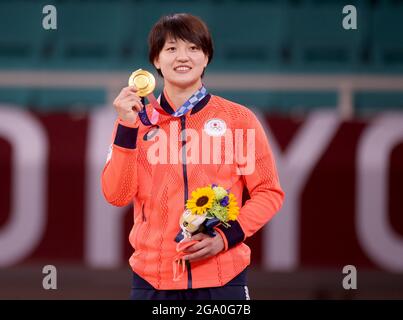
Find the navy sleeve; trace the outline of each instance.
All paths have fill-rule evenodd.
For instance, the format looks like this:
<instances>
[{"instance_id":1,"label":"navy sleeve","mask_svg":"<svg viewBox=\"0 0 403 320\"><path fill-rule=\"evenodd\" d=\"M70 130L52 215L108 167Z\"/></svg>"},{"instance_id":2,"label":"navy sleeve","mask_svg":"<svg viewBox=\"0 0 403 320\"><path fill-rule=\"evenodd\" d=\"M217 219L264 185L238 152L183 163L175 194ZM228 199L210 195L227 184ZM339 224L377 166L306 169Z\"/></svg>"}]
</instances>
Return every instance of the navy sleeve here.
<instances>
[{"instance_id":1,"label":"navy sleeve","mask_svg":"<svg viewBox=\"0 0 403 320\"><path fill-rule=\"evenodd\" d=\"M230 221L229 223L231 226L227 228L223 225L219 225L218 227L224 234L227 239L228 247L228 249L231 248L240 243L244 241L245 235L238 221L234 220L236 221Z\"/></svg>"},{"instance_id":2,"label":"navy sleeve","mask_svg":"<svg viewBox=\"0 0 403 320\"><path fill-rule=\"evenodd\" d=\"M136 128L126 127L120 124L118 124L117 130L114 142L115 145L125 148L131 149L135 149L136 147L138 131L138 128Z\"/></svg>"}]
</instances>

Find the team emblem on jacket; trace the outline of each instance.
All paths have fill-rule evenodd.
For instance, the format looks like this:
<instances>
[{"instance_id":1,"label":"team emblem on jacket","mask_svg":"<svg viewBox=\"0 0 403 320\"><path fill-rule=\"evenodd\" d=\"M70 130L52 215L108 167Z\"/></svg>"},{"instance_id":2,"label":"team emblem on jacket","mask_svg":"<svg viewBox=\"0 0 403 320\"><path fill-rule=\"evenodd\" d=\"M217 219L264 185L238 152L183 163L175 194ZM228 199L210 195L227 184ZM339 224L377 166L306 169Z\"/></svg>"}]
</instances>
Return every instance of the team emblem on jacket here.
<instances>
[{"instance_id":1,"label":"team emblem on jacket","mask_svg":"<svg viewBox=\"0 0 403 320\"><path fill-rule=\"evenodd\" d=\"M211 119L205 122L204 127L204 131L210 136L218 137L224 135L226 131L227 127L225 121L221 119L215 118L213 119Z\"/></svg>"}]
</instances>

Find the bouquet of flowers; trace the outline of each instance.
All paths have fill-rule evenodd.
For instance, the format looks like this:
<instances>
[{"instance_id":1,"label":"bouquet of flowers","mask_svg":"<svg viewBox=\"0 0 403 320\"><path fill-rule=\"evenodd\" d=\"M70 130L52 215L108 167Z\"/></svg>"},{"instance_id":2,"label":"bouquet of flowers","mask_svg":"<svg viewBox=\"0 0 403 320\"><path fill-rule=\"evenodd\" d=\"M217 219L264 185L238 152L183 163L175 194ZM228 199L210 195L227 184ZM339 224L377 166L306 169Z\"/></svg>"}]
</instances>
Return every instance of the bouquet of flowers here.
<instances>
[{"instance_id":1,"label":"bouquet of flowers","mask_svg":"<svg viewBox=\"0 0 403 320\"><path fill-rule=\"evenodd\" d=\"M178 281L182 278L185 271L184 250L188 247L198 242L194 240L192 241L183 242L184 239L191 238L192 234L200 232L206 233L213 238L216 234L213 228L220 223L226 227L230 227L229 221L236 220L239 213L239 208L235 196L227 190L220 186L213 184L206 187L199 188L192 192L192 197L186 201L186 209L183 213L180 219L180 223L181 230L175 239L178 243L176 249L178 253L174 258L173 265L173 280Z\"/></svg>"},{"instance_id":2,"label":"bouquet of flowers","mask_svg":"<svg viewBox=\"0 0 403 320\"><path fill-rule=\"evenodd\" d=\"M179 241L185 238L190 238L193 233L200 232L205 232L211 236L215 236L215 233L212 228L220 223L226 227L230 227L229 221L236 220L239 213L239 208L235 196L223 187L213 184L206 187L199 188L192 192L191 197L186 203L186 208L180 220L181 233L177 236L176 240Z\"/></svg>"}]
</instances>

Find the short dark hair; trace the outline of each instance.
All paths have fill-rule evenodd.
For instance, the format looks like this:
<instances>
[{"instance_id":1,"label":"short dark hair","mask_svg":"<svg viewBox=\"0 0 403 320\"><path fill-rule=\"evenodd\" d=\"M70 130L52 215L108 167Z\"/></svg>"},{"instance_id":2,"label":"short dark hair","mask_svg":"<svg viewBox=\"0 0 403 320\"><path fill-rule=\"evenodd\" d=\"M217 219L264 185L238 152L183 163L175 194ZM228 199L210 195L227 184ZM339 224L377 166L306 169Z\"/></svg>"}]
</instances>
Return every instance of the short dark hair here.
<instances>
[{"instance_id":1,"label":"short dark hair","mask_svg":"<svg viewBox=\"0 0 403 320\"><path fill-rule=\"evenodd\" d=\"M213 45L211 35L205 23L199 18L190 14L184 13L176 13L178 14L165 15L160 18L150 31L148 39L149 51L149 60L152 65L154 65L154 60L157 58L163 47L167 38L171 37L174 39L179 39L193 43L201 49L208 58L208 64L212 60L213 54ZM161 70L157 69L159 75L163 76Z\"/></svg>"}]
</instances>

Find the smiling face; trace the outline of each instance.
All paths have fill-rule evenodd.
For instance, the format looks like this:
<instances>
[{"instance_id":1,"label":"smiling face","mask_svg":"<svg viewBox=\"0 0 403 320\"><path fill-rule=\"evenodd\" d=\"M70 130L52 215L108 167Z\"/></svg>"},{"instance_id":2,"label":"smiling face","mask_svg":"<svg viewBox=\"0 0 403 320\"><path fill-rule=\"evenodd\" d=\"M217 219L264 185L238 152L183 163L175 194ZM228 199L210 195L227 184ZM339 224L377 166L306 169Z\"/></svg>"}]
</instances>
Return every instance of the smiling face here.
<instances>
[{"instance_id":1,"label":"smiling face","mask_svg":"<svg viewBox=\"0 0 403 320\"><path fill-rule=\"evenodd\" d=\"M179 39L175 39L170 37L166 41L161 51L158 56L154 61L154 66L158 69L160 69L166 83L172 85L183 88L190 87L197 85L201 86L201 76L208 63L208 57L202 50L202 49L193 43Z\"/></svg>"},{"instance_id":2,"label":"smiling face","mask_svg":"<svg viewBox=\"0 0 403 320\"><path fill-rule=\"evenodd\" d=\"M179 13L161 17L151 30L148 38L149 50L149 60L156 68L159 74L164 77L165 81L169 84L186 87L197 81L201 82L204 69L212 59L213 55L213 44L211 35L205 23L199 18L189 14L183 13Z\"/></svg>"}]
</instances>

